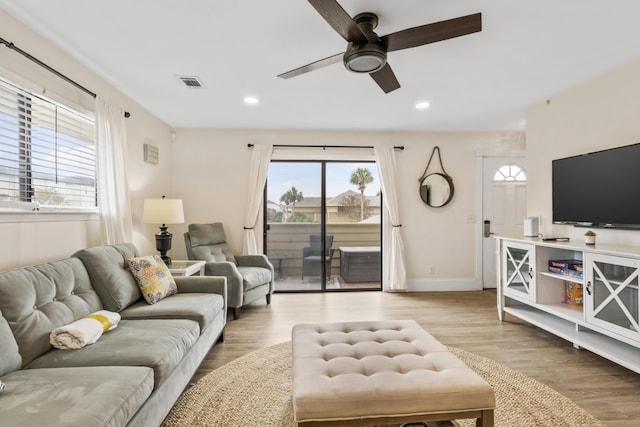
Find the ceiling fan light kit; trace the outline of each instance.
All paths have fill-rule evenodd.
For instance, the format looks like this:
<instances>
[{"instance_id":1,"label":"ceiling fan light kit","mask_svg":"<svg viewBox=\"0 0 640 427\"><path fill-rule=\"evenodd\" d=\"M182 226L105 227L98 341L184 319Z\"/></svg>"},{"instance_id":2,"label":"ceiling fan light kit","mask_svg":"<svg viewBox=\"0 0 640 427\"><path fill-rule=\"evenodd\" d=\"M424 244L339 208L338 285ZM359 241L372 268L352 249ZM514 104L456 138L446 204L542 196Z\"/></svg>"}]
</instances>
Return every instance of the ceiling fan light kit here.
<instances>
[{"instance_id":1,"label":"ceiling fan light kit","mask_svg":"<svg viewBox=\"0 0 640 427\"><path fill-rule=\"evenodd\" d=\"M366 41L362 42L351 40L345 53L343 58L343 62L346 68L350 71L358 73L370 73L378 71L384 67L387 61L386 48L379 37L373 30L377 27L378 21L378 16L372 13L366 12L355 16L353 20L360 30Z\"/></svg>"},{"instance_id":2,"label":"ceiling fan light kit","mask_svg":"<svg viewBox=\"0 0 640 427\"><path fill-rule=\"evenodd\" d=\"M347 70L358 73L369 74L382 90L387 93L399 88L400 86L394 73L387 61L387 52L411 48L477 32L482 31L481 14L478 13L407 29L380 37L373 31L378 26L378 17L375 13L366 12L358 14L352 18L347 13L335 0L307 0L316 10L332 27L340 35L348 42L347 48L343 56L343 64ZM278 77L287 79L333 64L341 54L337 54L278 75Z\"/></svg>"},{"instance_id":3,"label":"ceiling fan light kit","mask_svg":"<svg viewBox=\"0 0 640 427\"><path fill-rule=\"evenodd\" d=\"M370 73L378 71L386 65L386 52L378 46L374 44L367 43L363 45L355 45L351 44L344 55L343 61L346 68L350 71L358 73Z\"/></svg>"}]
</instances>

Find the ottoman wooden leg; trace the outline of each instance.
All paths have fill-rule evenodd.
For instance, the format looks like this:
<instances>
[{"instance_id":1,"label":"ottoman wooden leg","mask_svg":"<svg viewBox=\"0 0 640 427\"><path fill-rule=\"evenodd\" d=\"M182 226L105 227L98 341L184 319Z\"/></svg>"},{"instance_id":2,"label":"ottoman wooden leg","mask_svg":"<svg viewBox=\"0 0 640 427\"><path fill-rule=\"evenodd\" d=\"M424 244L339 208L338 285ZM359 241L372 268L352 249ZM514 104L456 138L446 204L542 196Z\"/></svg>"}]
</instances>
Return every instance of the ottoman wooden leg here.
<instances>
[{"instance_id":1,"label":"ottoman wooden leg","mask_svg":"<svg viewBox=\"0 0 640 427\"><path fill-rule=\"evenodd\" d=\"M493 427L494 425L494 411L492 410L483 410L482 413L481 417L476 419L476 427Z\"/></svg>"}]
</instances>

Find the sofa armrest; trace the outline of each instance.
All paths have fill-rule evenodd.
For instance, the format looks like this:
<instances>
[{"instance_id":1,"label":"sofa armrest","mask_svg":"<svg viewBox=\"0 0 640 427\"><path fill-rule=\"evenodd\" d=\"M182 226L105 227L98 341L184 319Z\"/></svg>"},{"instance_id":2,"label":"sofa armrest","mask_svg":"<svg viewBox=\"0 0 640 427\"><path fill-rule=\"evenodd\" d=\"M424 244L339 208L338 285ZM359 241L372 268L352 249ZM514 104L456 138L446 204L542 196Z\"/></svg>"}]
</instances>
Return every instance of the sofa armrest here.
<instances>
[{"instance_id":1,"label":"sofa armrest","mask_svg":"<svg viewBox=\"0 0 640 427\"><path fill-rule=\"evenodd\" d=\"M224 300L224 308L226 313L227 305L227 284L226 277L212 276L174 276L174 277L179 293L213 293L221 295Z\"/></svg>"},{"instance_id":2,"label":"sofa armrest","mask_svg":"<svg viewBox=\"0 0 640 427\"><path fill-rule=\"evenodd\" d=\"M216 293L222 295L226 298L227 287L226 284L226 278L217 276L173 276L180 293Z\"/></svg>"},{"instance_id":3,"label":"sofa armrest","mask_svg":"<svg viewBox=\"0 0 640 427\"><path fill-rule=\"evenodd\" d=\"M238 302L242 301L243 283L243 279L237 268L236 264L228 261L220 261L218 262L210 261L205 264L205 276L225 276L227 283L227 294L228 298L227 302L230 307L235 307Z\"/></svg>"},{"instance_id":4,"label":"sofa armrest","mask_svg":"<svg viewBox=\"0 0 640 427\"><path fill-rule=\"evenodd\" d=\"M227 277L227 281L231 277L237 276L238 279L241 280L241 276L237 269L236 265L232 262L228 261L208 261L205 265L205 274L208 276L222 276Z\"/></svg>"},{"instance_id":5,"label":"sofa armrest","mask_svg":"<svg viewBox=\"0 0 640 427\"><path fill-rule=\"evenodd\" d=\"M257 267L261 267L270 269L274 269L272 265L268 260L267 256L260 254L256 255L244 255L236 256L236 260L239 266Z\"/></svg>"}]
</instances>

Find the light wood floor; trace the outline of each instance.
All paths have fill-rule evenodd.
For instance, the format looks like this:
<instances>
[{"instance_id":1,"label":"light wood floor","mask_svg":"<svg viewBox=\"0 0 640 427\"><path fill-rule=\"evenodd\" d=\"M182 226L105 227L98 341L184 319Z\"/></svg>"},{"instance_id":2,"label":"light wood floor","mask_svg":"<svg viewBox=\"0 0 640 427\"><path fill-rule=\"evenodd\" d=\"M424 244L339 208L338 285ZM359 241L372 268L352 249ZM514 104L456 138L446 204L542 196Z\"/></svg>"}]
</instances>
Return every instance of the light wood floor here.
<instances>
[{"instance_id":1,"label":"light wood floor","mask_svg":"<svg viewBox=\"0 0 640 427\"><path fill-rule=\"evenodd\" d=\"M301 279L299 275L294 277L290 276L276 280L274 284L276 292L288 292L311 291L319 292L322 288L321 283L321 279L316 277L308 277ZM340 276L333 276L327 285L327 289L333 290L337 289L360 290L380 290L381 286L380 282L358 282L348 283Z\"/></svg>"},{"instance_id":2,"label":"light wood floor","mask_svg":"<svg viewBox=\"0 0 640 427\"><path fill-rule=\"evenodd\" d=\"M562 393L611 427L640 425L640 375L606 360L585 350L577 350L569 343L507 314L504 323L497 319L495 291L489 290L470 292L412 293L349 292L318 294L274 294L270 306L259 304L243 308L240 320L233 321L230 316L226 328L225 341L214 346L194 376L194 381L216 368L251 351L289 340L292 326L298 323L387 319L414 319L444 344L488 357L530 376Z\"/></svg>"}]
</instances>

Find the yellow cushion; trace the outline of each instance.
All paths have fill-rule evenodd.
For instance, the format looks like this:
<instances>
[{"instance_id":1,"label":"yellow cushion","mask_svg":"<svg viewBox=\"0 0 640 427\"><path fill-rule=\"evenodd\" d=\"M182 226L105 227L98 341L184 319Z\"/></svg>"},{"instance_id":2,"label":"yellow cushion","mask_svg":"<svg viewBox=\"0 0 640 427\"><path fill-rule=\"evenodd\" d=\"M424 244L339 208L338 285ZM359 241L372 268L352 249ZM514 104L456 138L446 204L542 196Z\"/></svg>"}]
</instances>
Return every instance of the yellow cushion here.
<instances>
[{"instance_id":1,"label":"yellow cushion","mask_svg":"<svg viewBox=\"0 0 640 427\"><path fill-rule=\"evenodd\" d=\"M147 303L153 304L161 300L166 297L177 293L177 286L168 268L161 258L157 255L146 256L128 259L130 269Z\"/></svg>"}]
</instances>

